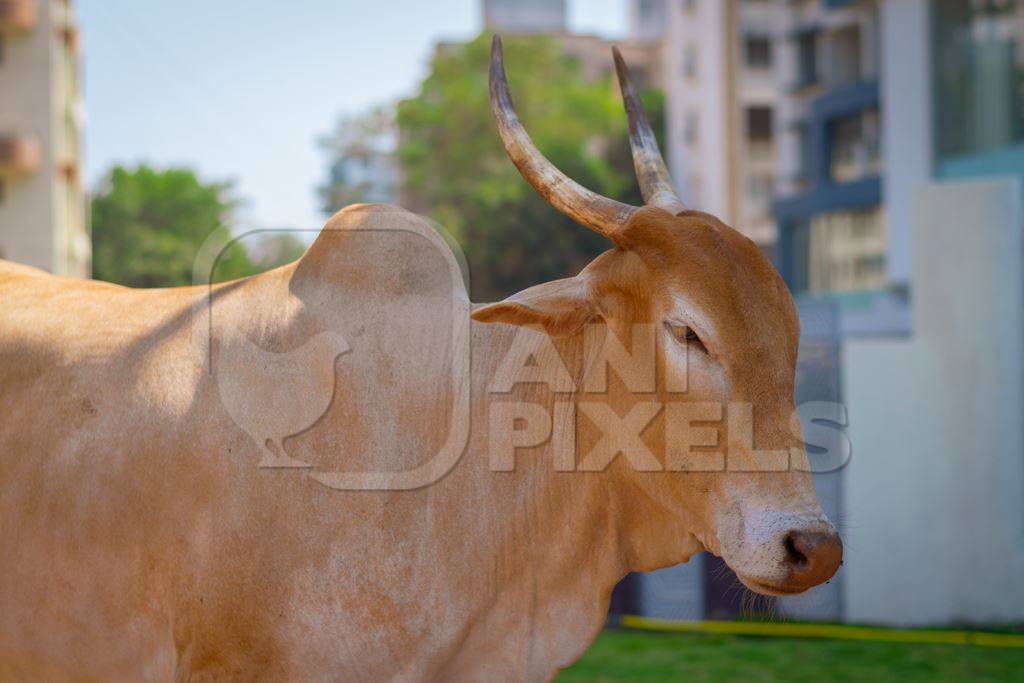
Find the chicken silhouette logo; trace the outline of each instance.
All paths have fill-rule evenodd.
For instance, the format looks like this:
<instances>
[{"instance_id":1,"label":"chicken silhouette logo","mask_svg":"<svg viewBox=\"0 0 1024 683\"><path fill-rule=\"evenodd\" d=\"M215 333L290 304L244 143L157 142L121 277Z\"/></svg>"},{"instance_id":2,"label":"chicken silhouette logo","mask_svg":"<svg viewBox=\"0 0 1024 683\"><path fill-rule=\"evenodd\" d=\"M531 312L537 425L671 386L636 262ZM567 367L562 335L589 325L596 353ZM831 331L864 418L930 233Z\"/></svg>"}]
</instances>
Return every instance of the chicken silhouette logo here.
<instances>
[{"instance_id":1,"label":"chicken silhouette logo","mask_svg":"<svg viewBox=\"0 0 1024 683\"><path fill-rule=\"evenodd\" d=\"M311 468L311 464L287 455L283 447L283 440L313 426L330 407L335 391L335 359L351 350L347 342L339 333L321 332L298 348L282 353L264 350L243 336L237 336L219 353L216 374L222 404L234 422L255 440L265 453L257 466L263 468ZM296 400L295 390L275 390L300 386L302 400Z\"/></svg>"}]
</instances>

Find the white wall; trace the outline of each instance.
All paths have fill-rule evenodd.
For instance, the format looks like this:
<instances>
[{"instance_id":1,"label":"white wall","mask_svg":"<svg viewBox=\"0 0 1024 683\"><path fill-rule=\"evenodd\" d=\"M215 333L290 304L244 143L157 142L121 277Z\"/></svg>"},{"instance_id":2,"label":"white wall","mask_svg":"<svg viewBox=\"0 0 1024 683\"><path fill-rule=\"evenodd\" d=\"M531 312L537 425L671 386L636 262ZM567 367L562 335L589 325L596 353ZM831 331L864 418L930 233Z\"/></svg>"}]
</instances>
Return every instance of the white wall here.
<instances>
[{"instance_id":1,"label":"white wall","mask_svg":"<svg viewBox=\"0 0 1024 683\"><path fill-rule=\"evenodd\" d=\"M845 478L846 524L845 613L847 621L901 624L1024 622L1024 276L1024 190L1017 178L979 182L933 183L917 188L908 200L912 270L913 334L909 339L848 339L844 345L844 383L853 453Z\"/></svg>"}]
</instances>

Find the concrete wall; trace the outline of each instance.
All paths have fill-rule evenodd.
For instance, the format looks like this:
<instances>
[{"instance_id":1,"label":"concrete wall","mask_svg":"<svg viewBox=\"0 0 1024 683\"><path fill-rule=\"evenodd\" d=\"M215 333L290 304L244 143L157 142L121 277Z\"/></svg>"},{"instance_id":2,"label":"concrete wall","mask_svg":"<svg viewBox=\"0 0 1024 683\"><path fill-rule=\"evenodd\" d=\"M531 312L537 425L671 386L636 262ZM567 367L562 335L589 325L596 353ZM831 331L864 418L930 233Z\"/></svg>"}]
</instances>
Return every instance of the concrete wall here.
<instances>
[{"instance_id":1,"label":"concrete wall","mask_svg":"<svg viewBox=\"0 0 1024 683\"><path fill-rule=\"evenodd\" d=\"M685 203L715 214L727 222L731 221L728 189L730 176L729 152L727 51L730 47L726 39L726 8L724 2L697 2L692 10L685 9L680 1L668 4L668 48L665 52L667 161L672 176ZM697 69L693 78L685 75L684 56L689 46L696 46ZM696 115L697 125L696 144L689 144L685 138L686 122L691 115Z\"/></svg>"},{"instance_id":2,"label":"concrete wall","mask_svg":"<svg viewBox=\"0 0 1024 683\"><path fill-rule=\"evenodd\" d=\"M40 146L40 164L35 171L4 174L5 192L0 202L0 252L6 258L64 275L87 277L90 272L91 251L87 201L81 178L81 134L82 124L74 4L47 0L37 2L38 18L34 29L5 35L4 58L0 64L0 135L28 136Z\"/></svg>"},{"instance_id":3,"label":"concrete wall","mask_svg":"<svg viewBox=\"0 0 1024 683\"><path fill-rule=\"evenodd\" d=\"M3 179L6 190L0 205L0 248L7 259L50 270L53 266L55 250L53 229L55 208L52 190L55 180L54 147L52 74L54 69L50 20L50 2L39 2L36 26L29 32L5 36L5 54L0 69L0 134L32 137L39 145L41 162L38 169L30 173L12 175Z\"/></svg>"},{"instance_id":4,"label":"concrete wall","mask_svg":"<svg viewBox=\"0 0 1024 683\"><path fill-rule=\"evenodd\" d=\"M854 456L845 473L846 559L844 583L845 618L849 621L903 624L1024 622L1024 306L1024 212L1019 178L975 182L928 184L914 191L908 209L911 229L913 332L907 339L852 339L844 342L844 382Z\"/></svg>"},{"instance_id":5,"label":"concrete wall","mask_svg":"<svg viewBox=\"0 0 1024 683\"><path fill-rule=\"evenodd\" d=\"M80 40L77 32L74 2L51 3L50 22L57 36L62 36L66 30L72 37L66 41L60 37L51 41L52 69L51 76L53 143L54 154L52 162L57 169L52 190L55 207L53 227L55 251L52 270L57 273L78 277L89 277L91 273L91 242L88 200L83 187L82 141L84 118L84 105L80 88Z\"/></svg>"},{"instance_id":6,"label":"concrete wall","mask_svg":"<svg viewBox=\"0 0 1024 683\"><path fill-rule=\"evenodd\" d=\"M639 575L639 592L640 612L642 616L664 619L687 620L705 619L704 580L703 554L694 557L687 563Z\"/></svg>"}]
</instances>

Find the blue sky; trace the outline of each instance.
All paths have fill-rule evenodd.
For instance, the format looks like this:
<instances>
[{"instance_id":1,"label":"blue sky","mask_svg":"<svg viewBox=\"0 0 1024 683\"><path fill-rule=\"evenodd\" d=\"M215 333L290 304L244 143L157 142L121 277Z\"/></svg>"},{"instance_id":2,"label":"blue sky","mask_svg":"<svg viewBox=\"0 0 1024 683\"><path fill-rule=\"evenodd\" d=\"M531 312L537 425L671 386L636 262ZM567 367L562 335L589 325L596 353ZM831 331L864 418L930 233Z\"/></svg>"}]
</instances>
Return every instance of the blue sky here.
<instances>
[{"instance_id":1,"label":"blue sky","mask_svg":"<svg viewBox=\"0 0 1024 683\"><path fill-rule=\"evenodd\" d=\"M85 39L84 64L86 110L86 173L93 188L113 164L189 165L209 180L235 179L243 205L243 228L318 228L323 222L313 190L324 175L326 163L314 140L330 129L339 115L358 113L377 103L412 94L425 72L433 44L439 39L463 39L478 33L481 23L479 0L379 0L375 2L308 0L78 0L78 12ZM613 36L625 33L626 0L569 0L571 29Z\"/></svg>"}]
</instances>

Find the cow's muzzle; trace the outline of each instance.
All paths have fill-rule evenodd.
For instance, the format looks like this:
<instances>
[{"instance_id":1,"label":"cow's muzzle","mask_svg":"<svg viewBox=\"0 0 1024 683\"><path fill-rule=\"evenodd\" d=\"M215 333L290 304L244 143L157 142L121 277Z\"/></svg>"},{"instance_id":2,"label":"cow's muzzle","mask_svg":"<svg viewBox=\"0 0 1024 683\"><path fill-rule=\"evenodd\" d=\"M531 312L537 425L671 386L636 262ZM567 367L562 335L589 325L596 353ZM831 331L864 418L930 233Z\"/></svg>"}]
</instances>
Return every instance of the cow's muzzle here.
<instances>
[{"instance_id":1,"label":"cow's muzzle","mask_svg":"<svg viewBox=\"0 0 1024 683\"><path fill-rule=\"evenodd\" d=\"M739 575L740 580L755 591L776 595L797 594L829 580L841 566L843 555L843 545L839 535L830 524L828 529L792 529L778 536L776 541L782 545L783 554L782 581L769 580Z\"/></svg>"}]
</instances>

